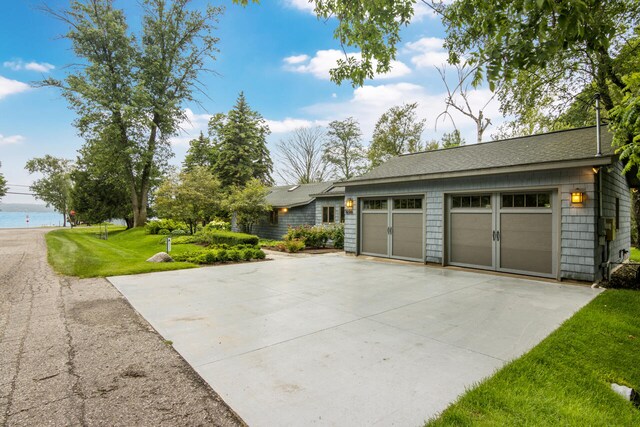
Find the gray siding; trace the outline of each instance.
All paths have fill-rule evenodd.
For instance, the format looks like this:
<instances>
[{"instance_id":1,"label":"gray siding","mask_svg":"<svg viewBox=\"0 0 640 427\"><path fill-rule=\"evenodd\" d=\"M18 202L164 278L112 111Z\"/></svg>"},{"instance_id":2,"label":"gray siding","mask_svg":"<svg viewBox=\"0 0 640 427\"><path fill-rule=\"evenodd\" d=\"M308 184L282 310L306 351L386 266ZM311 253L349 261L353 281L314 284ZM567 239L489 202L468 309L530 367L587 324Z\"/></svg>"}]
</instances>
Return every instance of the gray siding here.
<instances>
[{"instance_id":1,"label":"gray siding","mask_svg":"<svg viewBox=\"0 0 640 427\"><path fill-rule=\"evenodd\" d=\"M414 194L424 196L426 201L426 236L426 262L443 263L445 235L444 197L448 192L463 191L505 191L532 188L556 188L560 199L560 278L591 281L597 278L597 244L596 227L597 199L595 191L595 176L590 167L550 171L440 180L407 182L399 184L372 185L346 188L346 196L357 200L363 197L403 194ZM625 181L619 174L619 166L612 167L604 189L606 204L615 210L615 197L609 193L618 194L620 198L621 228L618 232L618 238L611 247L611 253L617 257L617 248L629 247L629 212L630 206L628 188ZM353 215L347 214L345 224L345 252L357 253L357 236L359 203L355 202ZM569 199L571 191L576 188L584 189L588 198L582 207L571 206Z\"/></svg>"},{"instance_id":2,"label":"gray siding","mask_svg":"<svg viewBox=\"0 0 640 427\"><path fill-rule=\"evenodd\" d=\"M278 209L278 225L269 224L269 215L266 215L264 219L253 227L253 233L262 238L277 240L282 240L283 235L287 233L289 227L295 227L303 225L314 225L316 217L316 202L314 201L304 206L291 208L286 212L282 212L282 209Z\"/></svg>"},{"instance_id":3,"label":"gray siding","mask_svg":"<svg viewBox=\"0 0 640 427\"><path fill-rule=\"evenodd\" d=\"M620 257L622 249L629 251L631 244L630 230L631 224L630 216L631 214L631 199L630 190L626 180L622 175L622 165L619 163L609 168L602 168L603 194L603 217L616 218L616 198L619 198L619 228L616 233L616 239L608 244L608 248L604 246L599 246L596 252L596 259L600 262L619 262L628 257L628 252L625 257Z\"/></svg>"},{"instance_id":4,"label":"gray siding","mask_svg":"<svg viewBox=\"0 0 640 427\"><path fill-rule=\"evenodd\" d=\"M344 206L344 195L339 197L325 198L324 197L316 199L316 205L315 224L320 225L326 225L322 223L323 207L328 206L333 206L335 209L335 224L339 224L341 222L340 213L341 209L340 208ZM328 225L334 225L332 224L325 224Z\"/></svg>"}]
</instances>

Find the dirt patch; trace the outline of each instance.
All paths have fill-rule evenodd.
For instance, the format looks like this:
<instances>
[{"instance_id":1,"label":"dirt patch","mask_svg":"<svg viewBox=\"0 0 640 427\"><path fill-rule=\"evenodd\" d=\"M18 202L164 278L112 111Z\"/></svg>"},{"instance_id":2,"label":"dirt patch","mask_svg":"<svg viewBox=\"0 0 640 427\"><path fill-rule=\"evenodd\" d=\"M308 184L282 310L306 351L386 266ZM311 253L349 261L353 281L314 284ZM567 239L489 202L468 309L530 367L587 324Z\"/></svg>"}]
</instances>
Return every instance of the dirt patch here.
<instances>
[{"instance_id":1,"label":"dirt patch","mask_svg":"<svg viewBox=\"0 0 640 427\"><path fill-rule=\"evenodd\" d=\"M601 282L600 284L602 287L614 289L629 289L640 290L640 264L631 263L627 264L623 264L622 266L612 273L610 279Z\"/></svg>"},{"instance_id":2,"label":"dirt patch","mask_svg":"<svg viewBox=\"0 0 640 427\"><path fill-rule=\"evenodd\" d=\"M123 299L99 299L79 302L73 305L69 310L69 315L74 321L87 326L92 326L113 327L126 329L138 325L129 318L136 313L128 313L133 310L127 302Z\"/></svg>"}]
</instances>

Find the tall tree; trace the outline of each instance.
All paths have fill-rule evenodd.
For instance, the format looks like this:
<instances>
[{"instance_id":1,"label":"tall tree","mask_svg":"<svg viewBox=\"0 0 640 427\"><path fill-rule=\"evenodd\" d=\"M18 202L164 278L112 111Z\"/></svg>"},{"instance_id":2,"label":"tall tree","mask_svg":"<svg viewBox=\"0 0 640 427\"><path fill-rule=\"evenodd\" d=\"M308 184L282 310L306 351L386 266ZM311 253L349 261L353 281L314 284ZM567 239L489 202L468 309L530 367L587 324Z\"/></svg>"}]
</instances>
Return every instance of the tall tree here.
<instances>
[{"instance_id":1,"label":"tall tree","mask_svg":"<svg viewBox=\"0 0 640 427\"><path fill-rule=\"evenodd\" d=\"M189 148L183 162L183 168L188 171L189 171L199 166L212 170L215 163L215 152L210 139L200 132L199 137L190 141L189 144Z\"/></svg>"},{"instance_id":2,"label":"tall tree","mask_svg":"<svg viewBox=\"0 0 640 427\"><path fill-rule=\"evenodd\" d=\"M495 95L491 96L481 107L476 110L471 107L469 89L469 78L474 73L474 69L456 64L455 66L457 74L457 83L452 91L446 79L446 73L444 67L440 68L436 67L446 88L447 94L445 98L445 110L437 117L444 116L448 116L455 126L455 122L449 110L451 107L472 120L476 126L476 142L481 144L484 132L491 123L491 119L485 116L484 112L488 105L493 100Z\"/></svg>"},{"instance_id":3,"label":"tall tree","mask_svg":"<svg viewBox=\"0 0 640 427\"><path fill-rule=\"evenodd\" d=\"M6 195L8 189L6 180L3 174L0 173L0 198L1 198ZM1 167L1 162L0 165Z\"/></svg>"},{"instance_id":4,"label":"tall tree","mask_svg":"<svg viewBox=\"0 0 640 427\"><path fill-rule=\"evenodd\" d=\"M26 163L25 168L30 174L39 173L42 177L34 181L30 188L37 198L45 202L47 207L51 206L63 215L63 225L66 226L66 220L71 197L72 183L71 179L72 163L70 160L47 155L43 157L31 159Z\"/></svg>"},{"instance_id":5,"label":"tall tree","mask_svg":"<svg viewBox=\"0 0 640 427\"><path fill-rule=\"evenodd\" d=\"M116 154L117 149L115 144L110 144L103 141L86 141L80 149L75 168L71 175L73 186L71 193L71 206L75 211L79 220L91 223L97 223L120 217L126 222L128 228L133 227L133 212L131 206L131 200L128 188L125 170L122 164L111 160Z\"/></svg>"},{"instance_id":6,"label":"tall tree","mask_svg":"<svg viewBox=\"0 0 640 427\"><path fill-rule=\"evenodd\" d=\"M276 145L279 153L281 166L278 171L279 176L287 183L305 184L325 181L331 176L332 172L331 165L323 155L325 133L321 127L315 127L311 128L299 128L293 131L290 137L286 140L282 140Z\"/></svg>"},{"instance_id":7,"label":"tall tree","mask_svg":"<svg viewBox=\"0 0 640 427\"><path fill-rule=\"evenodd\" d=\"M209 123L209 131L212 139L216 158L213 168L215 174L221 182L224 188L229 188L233 186L243 186L254 177L269 186L273 183L272 177L273 165L266 143L266 137L271 133L265 121L260 114L250 108L243 93L241 91L234 107L226 114L219 113L213 116Z\"/></svg>"},{"instance_id":8,"label":"tall tree","mask_svg":"<svg viewBox=\"0 0 640 427\"><path fill-rule=\"evenodd\" d=\"M369 148L368 157L371 162L373 167L377 166L390 158L402 154L418 152L423 149L421 139L426 123L425 119L418 120L416 112L418 103L412 103L392 107L380 117L375 126L371 144Z\"/></svg>"},{"instance_id":9,"label":"tall tree","mask_svg":"<svg viewBox=\"0 0 640 427\"><path fill-rule=\"evenodd\" d=\"M464 137L463 139L459 130L455 129L452 132L443 134L441 141L442 148L451 148L460 146L465 144Z\"/></svg>"},{"instance_id":10,"label":"tall tree","mask_svg":"<svg viewBox=\"0 0 640 427\"><path fill-rule=\"evenodd\" d=\"M238 223L244 231L251 233L254 225L266 216L273 208L266 201L269 190L259 179L253 178L247 182L244 187L235 187L229 196L224 202L223 207L237 216Z\"/></svg>"},{"instance_id":11,"label":"tall tree","mask_svg":"<svg viewBox=\"0 0 640 427\"><path fill-rule=\"evenodd\" d=\"M342 121L336 120L328 124L327 139L324 148L324 157L332 164L333 164L338 172L338 178L347 180L362 173L365 168L366 156L366 152L362 144L362 133L358 122L352 116Z\"/></svg>"},{"instance_id":12,"label":"tall tree","mask_svg":"<svg viewBox=\"0 0 640 427\"><path fill-rule=\"evenodd\" d=\"M177 175L171 175L161 183L155 194L155 210L160 217L185 221L190 227L191 234L195 232L197 224L209 222L220 208L222 201L222 193L220 183L211 173L209 169L201 166L195 166L189 171L184 171Z\"/></svg>"},{"instance_id":13,"label":"tall tree","mask_svg":"<svg viewBox=\"0 0 640 427\"><path fill-rule=\"evenodd\" d=\"M79 115L75 123L83 137L90 140L106 133L110 134L108 141L119 149L112 161L123 165L131 200L135 226L142 226L146 222L148 201L152 180L171 153L168 139L178 131L179 123L186 117L181 104L194 100L194 92L198 86L198 77L208 59L214 59L218 39L212 36L213 27L222 9L210 6L203 12L187 9L192 0L142 0L142 32L135 36L129 29L124 12L114 7L114 0L73 0L69 9L61 12L45 7L45 11L67 24L69 29L65 37L69 39L75 54L82 65L63 80L47 79L42 84L59 88Z\"/></svg>"}]
</instances>

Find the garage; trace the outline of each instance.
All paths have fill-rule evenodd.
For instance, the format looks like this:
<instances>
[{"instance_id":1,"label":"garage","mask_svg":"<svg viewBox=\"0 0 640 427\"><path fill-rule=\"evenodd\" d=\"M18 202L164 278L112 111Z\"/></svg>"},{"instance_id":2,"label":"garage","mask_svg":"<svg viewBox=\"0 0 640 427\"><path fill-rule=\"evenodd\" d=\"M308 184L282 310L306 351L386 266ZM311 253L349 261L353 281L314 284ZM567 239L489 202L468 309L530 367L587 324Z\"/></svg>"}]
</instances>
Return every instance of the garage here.
<instances>
[{"instance_id":1,"label":"garage","mask_svg":"<svg viewBox=\"0 0 640 427\"><path fill-rule=\"evenodd\" d=\"M455 194L448 196L449 223L448 228L448 264L453 265L548 277L556 277L558 236L555 203L557 190L533 190L519 192L497 193Z\"/></svg>"},{"instance_id":2,"label":"garage","mask_svg":"<svg viewBox=\"0 0 640 427\"><path fill-rule=\"evenodd\" d=\"M398 196L394 197L363 199L361 203L360 231L361 241L360 252L365 255L419 261L424 261L424 207L423 196Z\"/></svg>"}]
</instances>

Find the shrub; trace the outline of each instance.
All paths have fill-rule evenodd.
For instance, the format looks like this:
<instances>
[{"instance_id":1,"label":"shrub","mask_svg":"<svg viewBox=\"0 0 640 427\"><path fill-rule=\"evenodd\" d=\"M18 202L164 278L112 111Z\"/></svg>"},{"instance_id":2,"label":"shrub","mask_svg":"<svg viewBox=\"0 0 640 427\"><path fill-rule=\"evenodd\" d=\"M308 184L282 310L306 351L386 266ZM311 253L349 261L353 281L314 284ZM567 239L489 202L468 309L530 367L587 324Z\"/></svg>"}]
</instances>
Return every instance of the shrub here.
<instances>
[{"instance_id":1,"label":"shrub","mask_svg":"<svg viewBox=\"0 0 640 427\"><path fill-rule=\"evenodd\" d=\"M199 243L211 245L215 245L226 244L230 246L234 246L242 244L254 246L258 244L259 240L257 236L253 235L228 231L218 231L214 230L210 231L203 230L195 235L191 243Z\"/></svg>"},{"instance_id":2,"label":"shrub","mask_svg":"<svg viewBox=\"0 0 640 427\"><path fill-rule=\"evenodd\" d=\"M168 235L172 232L171 231L165 228L161 228L163 229L158 230L157 235Z\"/></svg>"},{"instance_id":3,"label":"shrub","mask_svg":"<svg viewBox=\"0 0 640 427\"><path fill-rule=\"evenodd\" d=\"M330 229L330 238L333 242L333 247L339 249L344 249L344 224L340 224L335 226Z\"/></svg>"},{"instance_id":4,"label":"shrub","mask_svg":"<svg viewBox=\"0 0 640 427\"><path fill-rule=\"evenodd\" d=\"M170 232L171 236L184 236L188 233L187 232L181 229L177 229Z\"/></svg>"},{"instance_id":5,"label":"shrub","mask_svg":"<svg viewBox=\"0 0 640 427\"><path fill-rule=\"evenodd\" d=\"M228 222L219 219L215 219L207 224L204 228L205 231L231 231L231 224Z\"/></svg>"},{"instance_id":6,"label":"shrub","mask_svg":"<svg viewBox=\"0 0 640 427\"><path fill-rule=\"evenodd\" d=\"M245 260L247 261L253 259L264 259L266 256L262 250L251 247L247 247L239 249L234 248L228 249L221 248L217 249L204 249L200 251L180 254L173 255L174 261L189 262L200 264L211 264L231 261L235 262Z\"/></svg>"},{"instance_id":7,"label":"shrub","mask_svg":"<svg viewBox=\"0 0 640 427\"><path fill-rule=\"evenodd\" d=\"M147 233L152 235L159 234L159 230L167 230L170 232L177 230L181 230L186 233L188 230L188 226L183 222L170 219L159 219L150 221L145 225L145 229Z\"/></svg>"},{"instance_id":8,"label":"shrub","mask_svg":"<svg viewBox=\"0 0 640 427\"><path fill-rule=\"evenodd\" d=\"M284 238L285 241L294 240L302 240L307 248L325 248L330 236L330 229L320 226L310 226L306 225L293 228L290 228Z\"/></svg>"},{"instance_id":9,"label":"shrub","mask_svg":"<svg viewBox=\"0 0 640 427\"><path fill-rule=\"evenodd\" d=\"M291 239L289 240L285 240L282 244L278 246L279 249L290 253L295 253L305 249L305 242L299 239Z\"/></svg>"}]
</instances>

